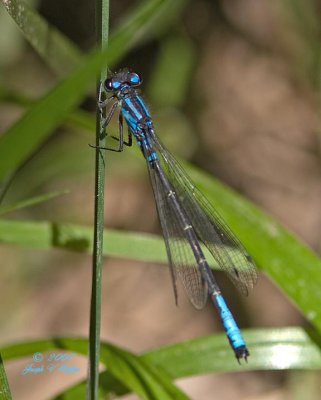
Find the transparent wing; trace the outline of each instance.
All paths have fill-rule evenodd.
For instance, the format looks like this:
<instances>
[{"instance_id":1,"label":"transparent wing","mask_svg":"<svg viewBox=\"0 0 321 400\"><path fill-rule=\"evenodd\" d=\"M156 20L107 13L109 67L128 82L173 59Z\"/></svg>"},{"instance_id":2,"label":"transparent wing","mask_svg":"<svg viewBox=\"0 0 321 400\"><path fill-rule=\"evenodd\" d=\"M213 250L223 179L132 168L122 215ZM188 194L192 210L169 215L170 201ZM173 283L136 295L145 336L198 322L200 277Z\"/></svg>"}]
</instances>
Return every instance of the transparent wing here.
<instances>
[{"instance_id":1,"label":"transparent wing","mask_svg":"<svg viewBox=\"0 0 321 400\"><path fill-rule=\"evenodd\" d=\"M162 229L168 257L170 266L173 284L176 303L178 298L176 282L177 275L179 277L186 291L191 302L195 308L200 309L205 306L208 295L208 291L207 286L203 279L199 270L193 253L184 231L173 208L169 202L169 197L160 179L156 170L147 161L147 166L149 171L160 221Z\"/></svg>"},{"instance_id":2,"label":"transparent wing","mask_svg":"<svg viewBox=\"0 0 321 400\"><path fill-rule=\"evenodd\" d=\"M174 188L185 211L199 239L208 249L216 261L220 269L224 271L233 283L243 294L247 295L249 290L253 287L257 280L258 274L253 261L240 242L231 231L220 215L209 202L193 184L183 169L175 159L160 142L152 129L150 135L150 139L154 148L158 155L161 166L168 180Z\"/></svg>"}]
</instances>

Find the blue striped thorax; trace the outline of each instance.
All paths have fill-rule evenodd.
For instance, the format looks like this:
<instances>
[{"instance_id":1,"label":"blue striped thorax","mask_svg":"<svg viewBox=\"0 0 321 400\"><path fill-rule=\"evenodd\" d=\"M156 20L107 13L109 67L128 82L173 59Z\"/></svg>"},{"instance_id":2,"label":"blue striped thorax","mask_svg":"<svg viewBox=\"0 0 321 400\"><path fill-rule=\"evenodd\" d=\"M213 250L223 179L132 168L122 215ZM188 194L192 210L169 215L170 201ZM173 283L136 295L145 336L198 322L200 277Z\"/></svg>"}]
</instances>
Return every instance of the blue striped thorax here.
<instances>
[{"instance_id":1,"label":"blue striped thorax","mask_svg":"<svg viewBox=\"0 0 321 400\"><path fill-rule=\"evenodd\" d=\"M144 133L154 127L149 111L142 98L137 93L136 87L140 85L142 81L139 75L136 73L131 72L127 70L123 70L105 81L105 89L108 91L112 91L115 97L119 100L121 108L121 113L137 141L145 156L150 162L157 158L156 154L153 150L150 142Z\"/></svg>"}]
</instances>

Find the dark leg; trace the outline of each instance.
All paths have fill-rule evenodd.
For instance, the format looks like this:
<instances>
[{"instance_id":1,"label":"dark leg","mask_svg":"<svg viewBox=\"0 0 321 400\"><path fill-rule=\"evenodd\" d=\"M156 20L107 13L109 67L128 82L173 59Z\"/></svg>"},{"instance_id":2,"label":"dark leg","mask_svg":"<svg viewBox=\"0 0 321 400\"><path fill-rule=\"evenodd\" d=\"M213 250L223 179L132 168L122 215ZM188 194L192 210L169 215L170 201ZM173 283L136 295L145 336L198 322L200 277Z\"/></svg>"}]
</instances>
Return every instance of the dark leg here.
<instances>
[{"instance_id":1,"label":"dark leg","mask_svg":"<svg viewBox=\"0 0 321 400\"><path fill-rule=\"evenodd\" d=\"M110 96L112 97L107 98L104 100L98 100L97 104L100 111L102 112L106 107L109 103L110 101L114 99L114 96Z\"/></svg>"},{"instance_id":2,"label":"dark leg","mask_svg":"<svg viewBox=\"0 0 321 400\"><path fill-rule=\"evenodd\" d=\"M104 116L104 112L109 102L116 98L112 95L104 100L101 99L106 93L104 90L103 83L100 83L99 94L97 104L101 116L100 137L101 139L107 136L105 129L110 122L113 116L118 105L117 101L114 102L110 108L106 117ZM90 147L97 148L104 150L119 152L123 151L123 132L122 125L120 125L119 130L119 145L117 149L106 147L102 147L89 144Z\"/></svg>"},{"instance_id":3,"label":"dark leg","mask_svg":"<svg viewBox=\"0 0 321 400\"><path fill-rule=\"evenodd\" d=\"M123 117L121 113L119 115L119 138L115 137L116 136L111 136L113 139L121 142L122 140L123 145L130 147L132 146L132 134L130 130L128 128L128 138L126 143L123 138Z\"/></svg>"},{"instance_id":4,"label":"dark leg","mask_svg":"<svg viewBox=\"0 0 321 400\"><path fill-rule=\"evenodd\" d=\"M118 148L105 147L95 146L89 145L94 148L98 148L102 150L105 150L117 152L122 152L123 150L123 144L128 145L129 142L131 146L132 141L131 136L129 137L128 142L128 143L124 142L123 135L123 121L122 114L119 114L119 138L112 136L111 137L119 142L119 144ZM107 126L111 119L115 111L115 110L118 105L117 103L114 103L103 125Z\"/></svg>"},{"instance_id":5,"label":"dark leg","mask_svg":"<svg viewBox=\"0 0 321 400\"><path fill-rule=\"evenodd\" d=\"M123 136L123 120L121 112L119 115L119 136L118 138L113 136L111 137L114 139L118 141L119 141L119 145L118 149L114 149L113 151L120 152L124 151L123 150L124 141Z\"/></svg>"},{"instance_id":6,"label":"dark leg","mask_svg":"<svg viewBox=\"0 0 321 400\"><path fill-rule=\"evenodd\" d=\"M118 106L118 104L116 101L111 107L105 119L103 116L102 120L102 124L101 128L104 129L106 128L111 120L112 116L113 116L115 111Z\"/></svg>"},{"instance_id":7,"label":"dark leg","mask_svg":"<svg viewBox=\"0 0 321 400\"><path fill-rule=\"evenodd\" d=\"M133 146L132 145L132 134L130 130L128 128L128 141L123 143L125 144L125 145L129 147Z\"/></svg>"}]
</instances>

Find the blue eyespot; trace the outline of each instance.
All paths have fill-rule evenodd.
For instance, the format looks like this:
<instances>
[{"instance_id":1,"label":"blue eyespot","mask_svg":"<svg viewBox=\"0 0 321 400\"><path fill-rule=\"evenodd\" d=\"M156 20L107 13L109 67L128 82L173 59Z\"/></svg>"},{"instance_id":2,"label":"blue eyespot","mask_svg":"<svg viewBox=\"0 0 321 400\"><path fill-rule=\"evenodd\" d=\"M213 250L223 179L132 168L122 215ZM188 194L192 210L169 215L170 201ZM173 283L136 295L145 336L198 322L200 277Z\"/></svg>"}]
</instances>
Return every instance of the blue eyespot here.
<instances>
[{"instance_id":1,"label":"blue eyespot","mask_svg":"<svg viewBox=\"0 0 321 400\"><path fill-rule=\"evenodd\" d=\"M113 89L117 89L115 90L119 89L120 85L121 87L121 82L119 81L113 81L112 84Z\"/></svg>"},{"instance_id":2,"label":"blue eyespot","mask_svg":"<svg viewBox=\"0 0 321 400\"><path fill-rule=\"evenodd\" d=\"M142 84L141 83L141 77L136 73L131 73L129 77L129 80L130 84L134 86Z\"/></svg>"},{"instance_id":3,"label":"blue eyespot","mask_svg":"<svg viewBox=\"0 0 321 400\"><path fill-rule=\"evenodd\" d=\"M139 74L132 72L124 71L120 71L120 72L105 80L104 86L106 90L107 91L112 92L116 92L132 86L132 87L139 86L142 82L142 80Z\"/></svg>"},{"instance_id":4,"label":"blue eyespot","mask_svg":"<svg viewBox=\"0 0 321 400\"><path fill-rule=\"evenodd\" d=\"M113 78L108 78L110 79L106 79L105 83L105 87L107 91L119 90L118 89L120 88L121 84L122 83L118 80L114 80Z\"/></svg>"}]
</instances>

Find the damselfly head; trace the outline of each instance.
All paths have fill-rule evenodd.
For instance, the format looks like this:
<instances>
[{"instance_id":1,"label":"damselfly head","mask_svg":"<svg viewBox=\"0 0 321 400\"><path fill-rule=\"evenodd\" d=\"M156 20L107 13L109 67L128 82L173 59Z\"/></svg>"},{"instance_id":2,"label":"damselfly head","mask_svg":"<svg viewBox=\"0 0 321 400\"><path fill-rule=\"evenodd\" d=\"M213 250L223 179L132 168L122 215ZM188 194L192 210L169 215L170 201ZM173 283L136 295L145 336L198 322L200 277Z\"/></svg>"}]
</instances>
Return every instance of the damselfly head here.
<instances>
[{"instance_id":1,"label":"damselfly head","mask_svg":"<svg viewBox=\"0 0 321 400\"><path fill-rule=\"evenodd\" d=\"M142 83L142 79L139 74L124 69L114 74L109 78L105 80L104 86L107 91L117 91L121 89L121 88L125 86L130 87L134 87L138 86Z\"/></svg>"}]
</instances>

